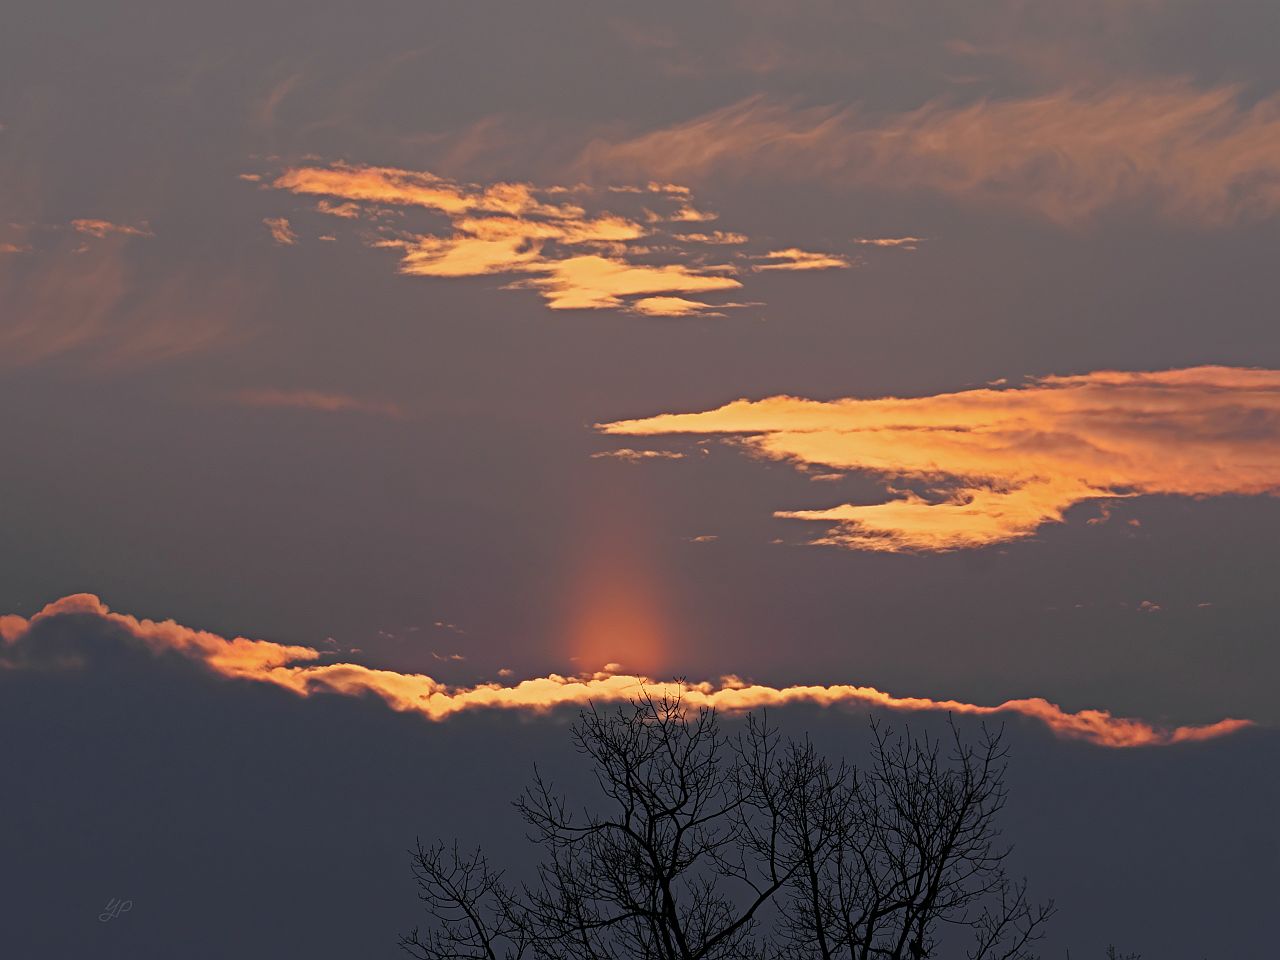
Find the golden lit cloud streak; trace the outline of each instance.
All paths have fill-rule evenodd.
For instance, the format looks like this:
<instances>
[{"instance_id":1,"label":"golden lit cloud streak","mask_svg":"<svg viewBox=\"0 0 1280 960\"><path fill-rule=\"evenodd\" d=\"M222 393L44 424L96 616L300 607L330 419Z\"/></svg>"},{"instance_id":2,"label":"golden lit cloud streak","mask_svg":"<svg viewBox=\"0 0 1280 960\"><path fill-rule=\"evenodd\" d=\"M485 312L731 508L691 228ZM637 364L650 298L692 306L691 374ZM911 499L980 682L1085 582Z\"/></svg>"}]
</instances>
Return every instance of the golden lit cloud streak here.
<instances>
[{"instance_id":1,"label":"golden lit cloud streak","mask_svg":"<svg viewBox=\"0 0 1280 960\"><path fill-rule=\"evenodd\" d=\"M834 254L816 254L792 247L753 257L744 254L736 264L706 264L698 247L747 244L749 237L735 232L683 233L676 225L714 218L693 206L688 189L652 181L647 187L565 188L516 183L468 184L424 172L340 164L290 168L271 181L273 188L319 198L317 210L349 220L365 220L379 224L363 238L368 245L400 251L399 272L413 276L452 278L489 275L508 275L507 288L534 289L552 310L614 309L649 317L723 316L722 311L756 304L710 302L699 297L737 289L743 285L736 275L758 269L809 270L849 266L847 259ZM409 207L422 207L448 219L448 231L419 233L381 217L389 209L402 212ZM602 198L622 202L638 196L641 206L626 214L600 207ZM292 242L292 232L282 234L271 224L288 224L282 217L264 220L280 242ZM563 202L568 194L578 202Z\"/></svg>"},{"instance_id":2,"label":"golden lit cloud streak","mask_svg":"<svg viewBox=\"0 0 1280 960\"><path fill-rule=\"evenodd\" d=\"M842 256L819 252L807 251L797 248L788 248L769 252L754 259L760 261L754 264L752 269L757 271L774 270L801 271L847 268L851 265L848 259Z\"/></svg>"},{"instance_id":3,"label":"golden lit cloud streak","mask_svg":"<svg viewBox=\"0 0 1280 960\"><path fill-rule=\"evenodd\" d=\"M155 621L112 612L95 596L79 593L51 603L29 620L13 615L0 617L0 665L16 668L23 666L20 651L30 631L42 621L62 616L90 616L112 625L154 654L176 652L204 664L214 672L230 678L268 683L304 696L323 693L380 698L392 710L415 713L435 722L465 711L491 709L545 712L559 708L630 699L641 691L678 693L691 706L707 706L731 713L796 704L849 706L910 712L946 712L978 716L1017 714L1040 721L1058 736L1115 748L1169 745L1217 738L1254 725L1248 720L1226 719L1207 725L1162 726L1097 710L1067 711L1041 698L1013 699L991 707L957 701L895 696L871 687L848 685L800 685L781 688L726 678L719 683L657 683L639 676L602 673L584 677L549 676L507 684L483 684L472 687L449 686L423 674L407 674L349 663L321 664L322 653L312 648L237 637L229 639L180 625L171 620Z\"/></svg>"},{"instance_id":4,"label":"golden lit cloud streak","mask_svg":"<svg viewBox=\"0 0 1280 960\"><path fill-rule=\"evenodd\" d=\"M644 302L635 309L650 315L685 316L693 312L690 299L680 298L673 305L672 299L647 296L671 291L692 292L708 292L740 288L741 282L723 274L702 273L681 264L670 264L658 266L639 265L596 255L585 255L550 262L550 273L517 283L539 289L552 309L596 309L625 306L625 298L640 296Z\"/></svg>"},{"instance_id":5,"label":"golden lit cloud streak","mask_svg":"<svg viewBox=\"0 0 1280 960\"><path fill-rule=\"evenodd\" d=\"M1249 102L1235 86L1201 89L1182 79L1121 83L1102 89L1066 88L1026 98L979 101L965 106L937 100L905 114L873 115L853 106L798 107L757 96L673 126L617 142L599 140L587 146L578 163L584 175L669 177L697 181L713 176L803 177L851 186L904 191L928 190L968 202L1021 208L1063 224L1080 223L1119 203L1146 202L1171 219L1218 225L1280 213L1280 94Z\"/></svg>"},{"instance_id":6,"label":"golden lit cloud streak","mask_svg":"<svg viewBox=\"0 0 1280 960\"><path fill-rule=\"evenodd\" d=\"M1062 521L1065 510L1082 501L1155 494L1196 496L1277 494L1280 490L1280 371L1207 366L1156 372L1103 371L1077 376L1040 378L1017 388L987 388L915 398L813 400L784 396L736 401L702 413L670 414L599 425L601 432L621 436L684 434L733 437L761 458L786 461L806 469L862 471L918 486L882 503L779 512L778 516L828 523L831 529L817 543L892 552L948 550L981 547L1030 536L1046 523Z\"/></svg>"},{"instance_id":7,"label":"golden lit cloud streak","mask_svg":"<svg viewBox=\"0 0 1280 960\"><path fill-rule=\"evenodd\" d=\"M546 203L537 198L534 188L525 183L499 183L484 187L464 185L428 172L335 163L326 167L300 167L287 170L273 181L274 187L296 193L394 205L421 206L451 215L478 212L513 214L538 214L569 218L582 215L580 209L571 206Z\"/></svg>"}]
</instances>

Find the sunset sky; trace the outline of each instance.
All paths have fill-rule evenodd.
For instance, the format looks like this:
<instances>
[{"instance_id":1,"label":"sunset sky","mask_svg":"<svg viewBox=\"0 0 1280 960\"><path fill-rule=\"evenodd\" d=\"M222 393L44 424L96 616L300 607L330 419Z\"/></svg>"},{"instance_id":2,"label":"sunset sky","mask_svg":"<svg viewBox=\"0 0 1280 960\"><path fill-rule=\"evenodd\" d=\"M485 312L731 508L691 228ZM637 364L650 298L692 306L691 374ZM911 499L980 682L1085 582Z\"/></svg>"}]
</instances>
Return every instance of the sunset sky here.
<instances>
[{"instance_id":1,"label":"sunset sky","mask_svg":"<svg viewBox=\"0 0 1280 960\"><path fill-rule=\"evenodd\" d=\"M1100 957L1107 942L1161 960L1264 956L1275 935L1260 919L1280 896L1280 325L1280 4L1247 0L796 0L289 3L67 2L9 3L0 38L0 713L4 728L0 866L14 957L386 957L419 917L402 852L417 835L518 841L506 804L537 760L574 777L564 723L585 702L627 699L647 680L731 713L767 706L787 728L856 754L869 712L903 724L1006 722L1014 743L1010 835L1034 884L1060 903L1044 956ZM97 921L110 898L132 898L130 915Z\"/></svg>"}]
</instances>

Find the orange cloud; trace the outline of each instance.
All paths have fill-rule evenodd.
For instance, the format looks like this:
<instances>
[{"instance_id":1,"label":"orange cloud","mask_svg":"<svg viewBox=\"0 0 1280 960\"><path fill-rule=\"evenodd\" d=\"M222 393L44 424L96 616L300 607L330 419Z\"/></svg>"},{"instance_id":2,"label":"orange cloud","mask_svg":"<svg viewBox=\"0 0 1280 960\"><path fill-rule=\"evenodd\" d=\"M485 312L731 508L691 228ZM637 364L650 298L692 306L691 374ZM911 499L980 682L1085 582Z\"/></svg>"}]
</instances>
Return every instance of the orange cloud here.
<instances>
[{"instance_id":1,"label":"orange cloud","mask_svg":"<svg viewBox=\"0 0 1280 960\"><path fill-rule=\"evenodd\" d=\"M308 390L257 389L241 391L235 395L235 401L243 406L274 408L286 408L327 412L352 412L373 414L394 418L402 416L402 409L394 402L356 398L349 395Z\"/></svg>"},{"instance_id":2,"label":"orange cloud","mask_svg":"<svg viewBox=\"0 0 1280 960\"><path fill-rule=\"evenodd\" d=\"M807 251L796 248L779 249L755 258L760 261L751 268L758 271L765 270L781 270L800 271L839 268L847 268L851 265L847 258L837 255Z\"/></svg>"},{"instance_id":3,"label":"orange cloud","mask_svg":"<svg viewBox=\"0 0 1280 960\"><path fill-rule=\"evenodd\" d=\"M918 245L928 239L923 237L906 236L902 237L876 237L872 238L864 237L854 238L852 242L859 245L887 248L899 248L909 251L918 250Z\"/></svg>"},{"instance_id":4,"label":"orange cloud","mask_svg":"<svg viewBox=\"0 0 1280 960\"><path fill-rule=\"evenodd\" d=\"M626 297L676 291L683 292L716 291L742 287L740 281L722 274L702 273L681 264L655 266L631 264L625 261L594 255L584 255L551 262L549 275L535 277L519 283L539 289L552 309L593 309L624 306ZM647 305L636 309L651 315L685 316L698 311L690 305L698 302L682 299L673 304L673 298L647 298ZM703 311L707 304L698 304Z\"/></svg>"},{"instance_id":5,"label":"orange cloud","mask_svg":"<svg viewBox=\"0 0 1280 960\"><path fill-rule=\"evenodd\" d=\"M705 264L695 247L747 244L749 237L734 232L678 233L669 225L713 218L693 206L688 189L653 181L645 187L567 188L515 183L467 184L425 172L336 164L293 168L273 179L274 188L320 197L318 210L352 220L361 215L361 204L378 204L369 214L374 221L383 220L376 232L363 237L370 246L400 250L400 273L426 277L509 276L508 288L536 289L550 309L616 309L644 316L681 317L723 315L719 312L749 303L714 303L698 297L742 287L738 266ZM762 255L760 269L809 269L848 265L843 258L791 248ZM384 222L388 207L401 212L410 207L422 207L448 219L448 231L414 232L404 228L404 221ZM600 207L601 200L649 204L626 213ZM581 202L564 202L568 195Z\"/></svg>"},{"instance_id":6,"label":"orange cloud","mask_svg":"<svg viewBox=\"0 0 1280 960\"><path fill-rule=\"evenodd\" d=\"M724 316L722 313L708 311L705 303L684 298L669 296L652 296L634 300L630 306L631 312L647 316L656 316L679 317L698 315L709 316ZM730 304L722 306L736 306Z\"/></svg>"},{"instance_id":7,"label":"orange cloud","mask_svg":"<svg viewBox=\"0 0 1280 960\"><path fill-rule=\"evenodd\" d=\"M720 231L714 231L710 233L697 233L677 234L673 235L673 239L688 243L698 243L716 245L738 245L747 243L750 239L747 235L739 233Z\"/></svg>"},{"instance_id":8,"label":"orange cloud","mask_svg":"<svg viewBox=\"0 0 1280 960\"><path fill-rule=\"evenodd\" d=\"M702 413L670 414L599 425L605 434L633 436L684 434L734 436L757 456L822 470L857 470L916 485L881 503L778 512L777 516L827 523L830 529L817 543L881 551L937 551L988 546L1030 536L1044 524L1062 521L1065 510L1083 501L1158 494L1197 496L1280 493L1280 371L1207 366L1158 372L1103 371L1077 376L1045 377L1016 388L988 388L923 397L817 401L785 396L736 401Z\"/></svg>"},{"instance_id":9,"label":"orange cloud","mask_svg":"<svg viewBox=\"0 0 1280 960\"><path fill-rule=\"evenodd\" d=\"M530 184L500 183L481 188L465 185L427 172L337 163L327 167L301 167L288 170L274 180L273 186L290 192L401 206L421 206L448 214L480 212L572 218L581 214L580 209L565 205L550 204L538 199L536 190Z\"/></svg>"},{"instance_id":10,"label":"orange cloud","mask_svg":"<svg viewBox=\"0 0 1280 960\"><path fill-rule=\"evenodd\" d=\"M70 222L72 228L78 232L92 236L100 239L112 234L137 237L153 237L154 235L145 223L140 227L122 224L116 224L109 221L97 219L77 219Z\"/></svg>"},{"instance_id":11,"label":"orange cloud","mask_svg":"<svg viewBox=\"0 0 1280 960\"><path fill-rule=\"evenodd\" d=\"M616 459L628 462L642 462L646 460L663 459L683 459L686 455L680 452L661 450L639 450L628 448L617 449L597 452L591 454L591 458L607 458Z\"/></svg>"},{"instance_id":12,"label":"orange cloud","mask_svg":"<svg viewBox=\"0 0 1280 960\"><path fill-rule=\"evenodd\" d=\"M798 108L757 96L664 129L619 142L595 141L579 157L583 173L611 176L655 175L690 180L724 175L811 178L869 188L935 192L973 203L1019 207L1065 225L1088 220L1112 204L1148 202L1168 218L1217 225L1280 213L1280 94L1248 103L1239 87L1201 89L1177 79L1119 84L1103 89L1068 88L1025 98L981 101L963 106L937 100L907 113L876 117L855 107Z\"/></svg>"},{"instance_id":13,"label":"orange cloud","mask_svg":"<svg viewBox=\"0 0 1280 960\"><path fill-rule=\"evenodd\" d=\"M718 214L706 211L701 211L686 203L680 206L678 210L666 219L678 222L703 222L718 219Z\"/></svg>"},{"instance_id":14,"label":"orange cloud","mask_svg":"<svg viewBox=\"0 0 1280 960\"><path fill-rule=\"evenodd\" d=\"M690 706L707 706L731 713L796 704L862 707L910 712L939 711L980 716L1012 713L1030 717L1046 725L1058 736L1112 748L1159 746L1213 739L1253 726L1250 720L1226 719L1208 725L1161 726L1095 709L1069 712L1041 698L1013 699L991 707L958 701L894 696L871 687L847 685L802 685L778 688L727 677L717 683L657 683L638 675L617 673L617 663L591 676L569 677L554 674L508 684L483 684L471 687L450 686L426 675L375 669L352 663L319 664L322 653L312 648L237 637L230 639L180 625L171 620L155 621L112 612L95 596L79 593L51 603L29 620L11 615L0 618L0 664L20 668L22 659L11 655L38 622L61 616L91 616L111 624L156 655L172 651L204 664L215 673L232 678L273 684L304 697L323 693L377 697L393 710L414 713L434 722L467 710L498 709L544 712L562 707L631 699L644 688L656 693L679 693Z\"/></svg>"},{"instance_id":15,"label":"orange cloud","mask_svg":"<svg viewBox=\"0 0 1280 960\"><path fill-rule=\"evenodd\" d=\"M264 218L262 222L267 227L274 242L280 245L294 245L297 241L297 235L292 228L288 219L281 217Z\"/></svg>"},{"instance_id":16,"label":"orange cloud","mask_svg":"<svg viewBox=\"0 0 1280 960\"><path fill-rule=\"evenodd\" d=\"M345 203L335 203L321 198L317 203L315 209L319 212L345 219L354 219L360 215L360 208L357 204L349 202Z\"/></svg>"}]
</instances>

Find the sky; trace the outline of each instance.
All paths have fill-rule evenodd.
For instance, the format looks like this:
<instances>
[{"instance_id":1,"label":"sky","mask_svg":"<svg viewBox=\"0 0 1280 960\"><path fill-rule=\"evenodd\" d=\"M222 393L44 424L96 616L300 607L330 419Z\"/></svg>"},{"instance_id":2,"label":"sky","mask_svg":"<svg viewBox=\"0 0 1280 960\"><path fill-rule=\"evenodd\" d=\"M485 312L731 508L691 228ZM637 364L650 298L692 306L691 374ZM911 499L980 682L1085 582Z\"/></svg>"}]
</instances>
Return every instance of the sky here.
<instances>
[{"instance_id":1,"label":"sky","mask_svg":"<svg viewBox=\"0 0 1280 960\"><path fill-rule=\"evenodd\" d=\"M3 887L16 891L18 956L173 956L292 956L390 956L417 913L403 852L416 835L491 836L520 847L506 805L536 761L567 763L566 721L584 702L626 699L647 679L732 714L767 706L790 728L856 754L868 713L911 724L1006 722L1016 749L1009 826L1030 877L1061 904L1044 956L1099 956L1108 942L1161 959L1256 956L1274 939L1260 918L1279 893L1280 700L1274 572L1280 564L1280 60L1280 6L1253 0L850 0L655 2L86 3L12 3L0 41L0 702L6 724ZM96 916L112 897L137 904L108 925Z\"/></svg>"}]
</instances>

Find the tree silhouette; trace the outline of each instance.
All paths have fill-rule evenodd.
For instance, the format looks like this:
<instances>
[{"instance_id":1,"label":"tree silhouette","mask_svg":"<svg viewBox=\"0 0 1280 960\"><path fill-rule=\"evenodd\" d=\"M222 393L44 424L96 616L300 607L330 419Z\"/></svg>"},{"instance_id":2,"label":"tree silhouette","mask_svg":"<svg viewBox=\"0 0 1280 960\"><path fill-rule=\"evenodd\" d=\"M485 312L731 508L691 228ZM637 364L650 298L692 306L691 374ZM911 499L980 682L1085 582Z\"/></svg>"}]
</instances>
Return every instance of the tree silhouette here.
<instances>
[{"instance_id":1,"label":"tree silhouette","mask_svg":"<svg viewBox=\"0 0 1280 960\"><path fill-rule=\"evenodd\" d=\"M415 845L413 874L432 924L401 938L403 949L422 960L723 960L731 958L901 960L935 957L965 936L969 960L1025 960L1054 907L1030 902L1025 884L1008 878L997 820L1005 801L1005 752L1000 734L985 730L977 745L965 744L953 724L948 740L900 735L872 722L872 761L865 771L825 759L808 740L785 739L762 718L749 716L738 735L726 735L712 709L689 710L678 698L644 696L614 710L585 709L572 729L573 746L591 765L599 795L596 805L574 808L538 773L515 804L543 858L528 882L510 884L479 850L464 854L456 844Z\"/></svg>"}]
</instances>

